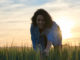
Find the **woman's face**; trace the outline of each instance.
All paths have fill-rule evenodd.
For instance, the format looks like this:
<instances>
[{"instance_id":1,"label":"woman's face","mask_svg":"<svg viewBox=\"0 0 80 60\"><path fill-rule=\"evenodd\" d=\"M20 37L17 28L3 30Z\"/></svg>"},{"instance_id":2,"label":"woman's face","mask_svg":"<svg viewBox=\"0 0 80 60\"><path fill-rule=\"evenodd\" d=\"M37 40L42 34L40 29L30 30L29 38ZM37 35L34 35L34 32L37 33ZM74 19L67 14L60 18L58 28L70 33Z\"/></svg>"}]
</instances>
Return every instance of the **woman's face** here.
<instances>
[{"instance_id":1,"label":"woman's face","mask_svg":"<svg viewBox=\"0 0 80 60\"><path fill-rule=\"evenodd\" d=\"M42 15L38 15L37 18L37 20L36 21L39 28L40 29L44 29L45 23L44 17Z\"/></svg>"}]
</instances>

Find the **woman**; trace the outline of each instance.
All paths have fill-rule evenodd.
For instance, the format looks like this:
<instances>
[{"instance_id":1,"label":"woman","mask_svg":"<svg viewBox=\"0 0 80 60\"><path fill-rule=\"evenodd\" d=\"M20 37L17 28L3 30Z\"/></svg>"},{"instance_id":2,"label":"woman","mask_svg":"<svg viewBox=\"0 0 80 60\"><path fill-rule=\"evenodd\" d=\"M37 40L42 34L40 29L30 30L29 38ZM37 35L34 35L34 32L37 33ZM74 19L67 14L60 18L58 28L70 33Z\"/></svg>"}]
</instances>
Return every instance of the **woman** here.
<instances>
[{"instance_id":1,"label":"woman","mask_svg":"<svg viewBox=\"0 0 80 60\"><path fill-rule=\"evenodd\" d=\"M44 53L50 52L49 51L50 46L51 48L51 44L53 44L54 48L58 48L61 47L62 43L62 37L61 32L59 26L55 23L57 22L52 21L52 19L50 15L47 13L49 12L47 12L43 9L38 9L34 14L32 18L32 22L30 32L31 30L31 37L34 50L37 50L38 46L39 47L41 52Z\"/></svg>"}]
</instances>

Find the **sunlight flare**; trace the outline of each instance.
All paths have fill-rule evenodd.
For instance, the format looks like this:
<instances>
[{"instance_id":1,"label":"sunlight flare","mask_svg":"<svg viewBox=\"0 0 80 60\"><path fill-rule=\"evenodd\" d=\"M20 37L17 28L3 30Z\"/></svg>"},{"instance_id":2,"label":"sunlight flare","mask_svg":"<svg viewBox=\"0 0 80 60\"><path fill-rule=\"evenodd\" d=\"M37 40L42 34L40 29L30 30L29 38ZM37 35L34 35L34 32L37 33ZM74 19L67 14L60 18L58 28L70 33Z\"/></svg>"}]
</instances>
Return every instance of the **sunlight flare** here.
<instances>
[{"instance_id":1,"label":"sunlight flare","mask_svg":"<svg viewBox=\"0 0 80 60\"><path fill-rule=\"evenodd\" d=\"M56 20L56 21L59 25L61 29L62 33L63 40L64 39L66 39L72 37L71 29L73 28L74 24L74 22L70 19L64 16L61 17L57 19Z\"/></svg>"}]
</instances>

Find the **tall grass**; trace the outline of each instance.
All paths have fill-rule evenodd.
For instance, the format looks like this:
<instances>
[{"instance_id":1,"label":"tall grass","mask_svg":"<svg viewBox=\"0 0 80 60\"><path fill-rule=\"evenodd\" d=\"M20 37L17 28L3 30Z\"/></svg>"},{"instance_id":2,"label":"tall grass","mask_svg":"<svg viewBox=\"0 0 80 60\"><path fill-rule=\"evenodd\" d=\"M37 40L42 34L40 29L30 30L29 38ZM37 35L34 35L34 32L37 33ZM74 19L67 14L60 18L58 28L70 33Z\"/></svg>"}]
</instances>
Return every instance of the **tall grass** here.
<instances>
[{"instance_id":1,"label":"tall grass","mask_svg":"<svg viewBox=\"0 0 80 60\"><path fill-rule=\"evenodd\" d=\"M0 60L40 60L40 53L38 52L37 54L32 48L24 47L3 47L5 48L0 48ZM80 60L80 47L71 47L67 46L69 47L63 47L61 52L54 51L54 50L52 47L49 53L49 56L47 56L47 60Z\"/></svg>"}]
</instances>

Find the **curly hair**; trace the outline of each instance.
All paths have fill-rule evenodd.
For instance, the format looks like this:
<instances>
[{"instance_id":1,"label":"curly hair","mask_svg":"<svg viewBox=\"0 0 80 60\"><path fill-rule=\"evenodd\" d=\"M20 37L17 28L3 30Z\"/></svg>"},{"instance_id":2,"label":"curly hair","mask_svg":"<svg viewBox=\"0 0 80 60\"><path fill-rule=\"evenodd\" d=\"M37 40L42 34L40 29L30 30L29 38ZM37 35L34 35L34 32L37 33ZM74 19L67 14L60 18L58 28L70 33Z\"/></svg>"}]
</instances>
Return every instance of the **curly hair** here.
<instances>
[{"instance_id":1,"label":"curly hair","mask_svg":"<svg viewBox=\"0 0 80 60\"><path fill-rule=\"evenodd\" d=\"M44 17L45 23L45 27L48 28L52 27L53 22L51 17L48 12L43 9L38 9L34 14L31 20L32 20L32 24L35 26L37 26L36 20L38 19L36 19L38 15L42 15Z\"/></svg>"}]
</instances>

